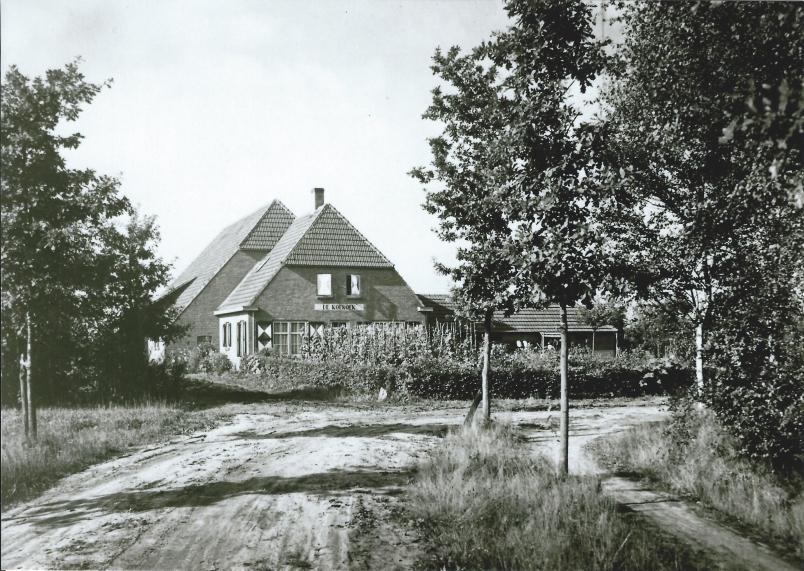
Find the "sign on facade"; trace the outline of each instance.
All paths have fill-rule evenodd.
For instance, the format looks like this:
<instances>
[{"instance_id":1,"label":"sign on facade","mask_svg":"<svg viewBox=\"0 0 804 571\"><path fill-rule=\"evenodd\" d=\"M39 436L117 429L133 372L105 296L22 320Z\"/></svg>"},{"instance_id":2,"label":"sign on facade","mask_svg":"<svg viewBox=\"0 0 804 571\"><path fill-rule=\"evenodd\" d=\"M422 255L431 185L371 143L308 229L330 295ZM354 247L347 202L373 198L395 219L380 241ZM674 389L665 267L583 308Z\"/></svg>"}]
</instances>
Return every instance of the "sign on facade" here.
<instances>
[{"instance_id":1,"label":"sign on facade","mask_svg":"<svg viewBox=\"0 0 804 571\"><path fill-rule=\"evenodd\" d=\"M356 311L360 312L364 311L364 304L314 304L314 309L317 311Z\"/></svg>"}]
</instances>

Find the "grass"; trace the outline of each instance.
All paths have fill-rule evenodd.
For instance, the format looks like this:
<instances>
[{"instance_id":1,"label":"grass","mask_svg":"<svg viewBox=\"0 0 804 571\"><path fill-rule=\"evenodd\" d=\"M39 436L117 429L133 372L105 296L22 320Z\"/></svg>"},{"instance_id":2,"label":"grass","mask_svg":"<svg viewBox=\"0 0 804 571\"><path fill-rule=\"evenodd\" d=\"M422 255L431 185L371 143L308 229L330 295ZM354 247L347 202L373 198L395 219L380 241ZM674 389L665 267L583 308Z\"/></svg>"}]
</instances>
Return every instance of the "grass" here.
<instances>
[{"instance_id":1,"label":"grass","mask_svg":"<svg viewBox=\"0 0 804 571\"><path fill-rule=\"evenodd\" d=\"M669 490L695 499L725 515L789 554L804 560L804 474L784 482L766 469L739 456L733 441L719 425L711 411L691 411L676 415L674 420L635 427L622 433L594 441L589 448L601 464L614 471L631 473L649 478Z\"/></svg>"},{"instance_id":2,"label":"grass","mask_svg":"<svg viewBox=\"0 0 804 571\"><path fill-rule=\"evenodd\" d=\"M189 411L180 407L163 403L147 403L142 405L74 408L42 408L38 410L38 440L30 445L25 441L20 411L4 407L0 413L2 462L0 462L0 503L4 509L15 503L35 497L61 478L118 455L133 446L155 443L179 435L211 427L217 423L223 415L220 409Z\"/></svg>"},{"instance_id":3,"label":"grass","mask_svg":"<svg viewBox=\"0 0 804 571\"><path fill-rule=\"evenodd\" d=\"M427 546L428 560L422 564L428 568L464 569L581 569L598 570L621 569L706 569L710 566L694 554L630 514L619 511L614 502L602 494L599 479L588 476L557 477L552 464L542 457L534 457L509 426L495 425L488 429L468 429L450 433L419 467L417 479L411 487L410 514L420 523Z\"/></svg>"}]
</instances>

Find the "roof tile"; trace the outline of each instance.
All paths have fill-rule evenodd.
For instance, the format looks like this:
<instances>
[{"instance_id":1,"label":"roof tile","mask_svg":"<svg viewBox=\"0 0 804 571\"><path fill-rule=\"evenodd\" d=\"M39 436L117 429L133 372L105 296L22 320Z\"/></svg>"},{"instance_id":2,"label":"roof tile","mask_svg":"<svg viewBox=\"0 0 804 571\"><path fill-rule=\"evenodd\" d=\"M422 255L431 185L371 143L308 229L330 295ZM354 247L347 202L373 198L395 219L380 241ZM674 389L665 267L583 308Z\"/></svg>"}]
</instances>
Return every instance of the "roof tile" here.
<instances>
[{"instance_id":1,"label":"roof tile","mask_svg":"<svg viewBox=\"0 0 804 571\"><path fill-rule=\"evenodd\" d=\"M218 312L235 311L242 307L253 305L260 294L284 265L372 267L393 267L390 261L384 256L331 205L326 204L314 212L295 220L276 244L272 251L255 265L218 308Z\"/></svg>"},{"instance_id":2,"label":"roof tile","mask_svg":"<svg viewBox=\"0 0 804 571\"><path fill-rule=\"evenodd\" d=\"M223 229L212 241L170 285L168 292L184 286L188 286L179 294L175 304L181 310L187 307L237 251L243 241L250 240L255 230L262 229L259 238L255 238L249 243L261 246L259 249L269 250L273 245L270 241L268 230L274 231L284 225L286 229L292 220L292 213L280 202L276 200Z\"/></svg>"},{"instance_id":3,"label":"roof tile","mask_svg":"<svg viewBox=\"0 0 804 571\"><path fill-rule=\"evenodd\" d=\"M500 333L533 333L558 334L560 330L560 307L555 304L543 309L534 309L530 308L522 309L513 315L506 317L503 312L495 312L493 319L493 331ZM448 316L455 314L457 307L451 296L444 294L417 294L423 304L433 308L433 315L438 319L443 319ZM591 327L582 323L579 317L578 309L574 307L568 307L567 312L568 329L575 332L592 331ZM608 325L597 328L597 331L616 331L615 327Z\"/></svg>"}]
</instances>

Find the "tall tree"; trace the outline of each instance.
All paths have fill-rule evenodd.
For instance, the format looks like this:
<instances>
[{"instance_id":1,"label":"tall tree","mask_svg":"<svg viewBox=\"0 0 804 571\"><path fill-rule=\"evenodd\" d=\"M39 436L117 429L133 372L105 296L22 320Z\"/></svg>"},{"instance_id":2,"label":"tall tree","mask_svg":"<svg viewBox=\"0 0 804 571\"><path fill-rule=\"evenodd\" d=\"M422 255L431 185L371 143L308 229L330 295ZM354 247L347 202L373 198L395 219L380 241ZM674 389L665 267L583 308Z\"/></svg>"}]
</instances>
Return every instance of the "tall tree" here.
<instances>
[{"instance_id":1,"label":"tall tree","mask_svg":"<svg viewBox=\"0 0 804 571\"><path fill-rule=\"evenodd\" d=\"M487 333L493 309L511 309L513 305L541 306L557 302L561 308L562 452L559 467L565 473L568 468L568 349L567 308L579 301L590 302L607 274L607 251L593 214L607 198L595 182L596 160L602 144L600 130L579 122L580 112L569 96L570 89L586 90L605 66L604 44L593 40L591 10L582 0L538 1L510 0L505 8L513 24L464 56L455 47L446 54L436 53L434 70L450 85L450 93L434 90L434 103L425 117L444 122L444 136L431 140L434 170L418 169L413 172L423 183L442 182L445 186L432 194L427 206L440 216L442 236L449 240L462 239L471 246L459 254L464 263L454 275L460 282L459 291L484 311Z\"/></svg>"},{"instance_id":2,"label":"tall tree","mask_svg":"<svg viewBox=\"0 0 804 571\"><path fill-rule=\"evenodd\" d=\"M143 393L144 371L148 362L146 339L160 339L168 341L184 332L182 327L176 325L176 309L167 303L153 301L157 291L169 282L170 267L154 253L160 237L154 216L142 216L135 209L124 224L103 228L100 239L101 243L96 262L97 270L109 278L103 284L88 293L85 299L85 318L75 326L82 328L82 336L89 342L82 352L84 370L97 369L96 378L105 380L97 390L107 398L124 398L129 395Z\"/></svg>"},{"instance_id":3,"label":"tall tree","mask_svg":"<svg viewBox=\"0 0 804 571\"><path fill-rule=\"evenodd\" d=\"M505 121L515 141L510 150L515 166L514 182L507 187L501 206L514 231L509 256L517 269L517 292L522 304L536 306L557 303L561 311L560 375L561 379L561 444L558 468L561 473L568 473L568 438L569 412L567 308L582 302L589 305L609 275L610 267L608 247L596 215L612 199L597 182L598 162L603 146L603 133L597 126L583 121L579 100L570 96L570 89L585 92L606 66L605 43L594 40L591 8L581 0L537 1L516 0L506 5L509 17L516 23L487 46L487 52L494 65L506 71L499 88L509 102Z\"/></svg>"},{"instance_id":4,"label":"tall tree","mask_svg":"<svg viewBox=\"0 0 804 571\"><path fill-rule=\"evenodd\" d=\"M804 425L804 397L801 391L801 333L804 320L804 281L803 136L804 87L800 70L804 67L804 6L799 3L631 3L624 7L625 41L621 50L624 72L606 96L611 106L610 124L621 160L619 186L628 188L638 203L626 233L642 244L632 248L649 275L649 295L668 311L689 316L696 325L696 369L701 392L742 443L745 452L784 464L794 457Z\"/></svg>"},{"instance_id":5,"label":"tall tree","mask_svg":"<svg viewBox=\"0 0 804 571\"><path fill-rule=\"evenodd\" d=\"M798 179L790 188L801 187L800 162L779 159L790 156L786 142L776 147L774 137L755 138L756 145L723 144L745 127L744 100L761 97L760 86L784 87L791 102L800 97L802 56L802 7L789 4L682 2L678 3L628 3L623 8L625 39L620 50L624 70L605 95L612 112L608 118L621 152L619 185L627 187L639 201L630 217L622 217L632 229L621 231L634 237L622 255L638 257L650 284L647 294L670 313L686 314L695 324L696 371L699 387L705 386L705 359L710 331L716 328L715 314L732 271L749 244L743 240L786 208L790 198L775 185L751 184L751 180L766 179L770 168L781 179ZM796 120L776 122L788 128L781 139L787 141Z\"/></svg>"},{"instance_id":6,"label":"tall tree","mask_svg":"<svg viewBox=\"0 0 804 571\"><path fill-rule=\"evenodd\" d=\"M433 58L432 72L444 83L432 91L432 103L423 117L444 124L443 134L429 140L432 157L432 166L414 168L410 174L428 188L424 209L440 218L437 234L446 241L458 243L457 264L453 267L437 264L439 271L453 278L456 285L453 294L463 316L475 320L482 320L484 335L481 389L467 417L469 422L480 399L483 404L483 418L487 423L490 418L490 359L492 318L495 310L511 310L513 269L505 254L511 230L499 204L502 191L511 183L510 176L513 160L508 150L501 106L506 104L497 90L497 69L482 65L486 51L483 46L464 54L456 46L444 53L438 48Z\"/></svg>"},{"instance_id":7,"label":"tall tree","mask_svg":"<svg viewBox=\"0 0 804 571\"><path fill-rule=\"evenodd\" d=\"M35 375L37 368L34 351L45 334L58 335L58 331L49 332L45 321L51 307L76 308L87 289L89 277L95 276L93 263L99 231L109 220L128 211L129 202L118 193L118 181L91 171L68 168L61 153L65 149L74 149L81 143L81 134L60 135L57 127L61 121L76 121L83 105L90 103L103 86L86 82L75 61L63 69L49 70L44 76L29 80L14 65L7 71L2 87L2 256L4 301L7 305L3 313L18 336L24 338L22 398L29 413L29 422L25 427L36 437L35 396Z\"/></svg>"}]
</instances>

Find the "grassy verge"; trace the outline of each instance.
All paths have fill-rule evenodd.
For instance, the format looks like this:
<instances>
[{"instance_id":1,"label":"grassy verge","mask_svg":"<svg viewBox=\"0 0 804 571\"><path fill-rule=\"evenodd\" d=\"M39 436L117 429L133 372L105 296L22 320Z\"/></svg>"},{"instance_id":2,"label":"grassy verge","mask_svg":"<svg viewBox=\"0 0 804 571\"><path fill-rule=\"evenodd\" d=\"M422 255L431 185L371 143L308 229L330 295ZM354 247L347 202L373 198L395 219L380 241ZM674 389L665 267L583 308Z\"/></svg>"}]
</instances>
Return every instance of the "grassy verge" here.
<instances>
[{"instance_id":1,"label":"grassy verge","mask_svg":"<svg viewBox=\"0 0 804 571\"><path fill-rule=\"evenodd\" d=\"M553 465L541 457L532 457L511 428L496 426L487 430L465 430L450 434L419 467L418 477L411 490L410 514L423 526L421 536L426 538L428 559L424 564L427 568L472 569L661 569L706 569L708 564L633 516L619 511L613 501L602 495L598 478L583 476L556 477Z\"/></svg>"},{"instance_id":2,"label":"grassy verge","mask_svg":"<svg viewBox=\"0 0 804 571\"><path fill-rule=\"evenodd\" d=\"M649 478L669 490L693 498L731 518L787 553L804 559L804 475L783 481L767 470L738 456L732 440L718 424L711 411L685 410L670 421L639 426L617 435L598 439L589 448L600 463L613 471L630 473Z\"/></svg>"},{"instance_id":3,"label":"grassy verge","mask_svg":"<svg viewBox=\"0 0 804 571\"><path fill-rule=\"evenodd\" d=\"M213 426L224 416L219 409L189 411L174 405L152 403L134 406L67 408L42 408L38 410L39 438L33 445L26 443L19 411L4 408L0 414L2 462L0 462L0 500L3 508L36 496L63 477L115 456L134 446L158 442L177 435L189 433Z\"/></svg>"}]
</instances>

